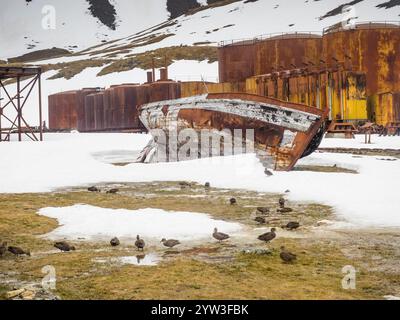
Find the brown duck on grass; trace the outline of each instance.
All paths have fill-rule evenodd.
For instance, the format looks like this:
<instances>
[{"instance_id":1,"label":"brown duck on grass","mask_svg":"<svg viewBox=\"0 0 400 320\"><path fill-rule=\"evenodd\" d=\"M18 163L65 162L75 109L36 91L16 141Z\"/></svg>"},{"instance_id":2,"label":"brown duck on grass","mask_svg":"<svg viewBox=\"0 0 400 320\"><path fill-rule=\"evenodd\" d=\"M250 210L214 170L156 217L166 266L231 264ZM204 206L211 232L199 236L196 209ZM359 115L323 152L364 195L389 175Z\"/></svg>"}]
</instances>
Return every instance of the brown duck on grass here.
<instances>
[{"instance_id":1,"label":"brown duck on grass","mask_svg":"<svg viewBox=\"0 0 400 320\"><path fill-rule=\"evenodd\" d=\"M286 263L290 263L294 262L297 258L298 257L294 254L286 250L284 246L282 246L281 249L280 257L282 261Z\"/></svg>"},{"instance_id":2,"label":"brown duck on grass","mask_svg":"<svg viewBox=\"0 0 400 320\"><path fill-rule=\"evenodd\" d=\"M74 251L76 250L75 246L73 246L68 243L64 241L60 241L62 242L56 242L53 246L63 252L67 252Z\"/></svg>"},{"instance_id":3,"label":"brown duck on grass","mask_svg":"<svg viewBox=\"0 0 400 320\"><path fill-rule=\"evenodd\" d=\"M161 240L161 241L165 247L172 248L180 244L180 241L173 239L166 240L165 238Z\"/></svg>"},{"instance_id":4,"label":"brown duck on grass","mask_svg":"<svg viewBox=\"0 0 400 320\"><path fill-rule=\"evenodd\" d=\"M274 228L272 228L270 232L260 235L258 238L260 241L264 241L264 242L268 243L276 238L276 232L275 234L276 229Z\"/></svg>"},{"instance_id":5,"label":"brown duck on grass","mask_svg":"<svg viewBox=\"0 0 400 320\"><path fill-rule=\"evenodd\" d=\"M217 228L215 228L213 233L213 237L220 242L221 242L230 238L231 237L227 234L220 232L219 233Z\"/></svg>"},{"instance_id":6,"label":"brown duck on grass","mask_svg":"<svg viewBox=\"0 0 400 320\"><path fill-rule=\"evenodd\" d=\"M7 249L7 242L3 242L0 246L0 257L4 255L6 253Z\"/></svg>"},{"instance_id":7,"label":"brown duck on grass","mask_svg":"<svg viewBox=\"0 0 400 320\"><path fill-rule=\"evenodd\" d=\"M8 251L17 256L25 255L30 256L30 251L26 251L21 248L12 246L9 246L8 249Z\"/></svg>"},{"instance_id":8,"label":"brown duck on grass","mask_svg":"<svg viewBox=\"0 0 400 320\"><path fill-rule=\"evenodd\" d=\"M90 192L100 192L100 189L96 188L98 187L93 186L91 187L89 187L88 190Z\"/></svg>"},{"instance_id":9,"label":"brown duck on grass","mask_svg":"<svg viewBox=\"0 0 400 320\"><path fill-rule=\"evenodd\" d=\"M137 239L135 243L136 248L138 249L136 250L140 250L144 251L145 243L145 242L142 238L141 240L139 235L137 235Z\"/></svg>"},{"instance_id":10,"label":"brown duck on grass","mask_svg":"<svg viewBox=\"0 0 400 320\"><path fill-rule=\"evenodd\" d=\"M110 244L111 246L115 247L120 245L120 242L118 238L116 237L115 237L111 239Z\"/></svg>"},{"instance_id":11,"label":"brown duck on grass","mask_svg":"<svg viewBox=\"0 0 400 320\"><path fill-rule=\"evenodd\" d=\"M284 208L285 206L285 202L286 202L284 198L282 196L279 200L279 204L281 208Z\"/></svg>"},{"instance_id":12,"label":"brown duck on grass","mask_svg":"<svg viewBox=\"0 0 400 320\"><path fill-rule=\"evenodd\" d=\"M105 193L109 194L117 194L119 191L119 189L113 188L115 189L111 189Z\"/></svg>"},{"instance_id":13,"label":"brown duck on grass","mask_svg":"<svg viewBox=\"0 0 400 320\"><path fill-rule=\"evenodd\" d=\"M260 224L266 224L267 220L266 222L266 218L262 217L257 217L253 220L256 222Z\"/></svg>"},{"instance_id":14,"label":"brown duck on grass","mask_svg":"<svg viewBox=\"0 0 400 320\"><path fill-rule=\"evenodd\" d=\"M295 222L293 221L291 222L290 222L286 225L281 228L286 229L287 229L291 231L294 230L298 229L300 227L300 223L299 222Z\"/></svg>"},{"instance_id":15,"label":"brown duck on grass","mask_svg":"<svg viewBox=\"0 0 400 320\"><path fill-rule=\"evenodd\" d=\"M270 209L266 207L257 207L257 211L264 215L268 214L270 211Z\"/></svg>"}]
</instances>

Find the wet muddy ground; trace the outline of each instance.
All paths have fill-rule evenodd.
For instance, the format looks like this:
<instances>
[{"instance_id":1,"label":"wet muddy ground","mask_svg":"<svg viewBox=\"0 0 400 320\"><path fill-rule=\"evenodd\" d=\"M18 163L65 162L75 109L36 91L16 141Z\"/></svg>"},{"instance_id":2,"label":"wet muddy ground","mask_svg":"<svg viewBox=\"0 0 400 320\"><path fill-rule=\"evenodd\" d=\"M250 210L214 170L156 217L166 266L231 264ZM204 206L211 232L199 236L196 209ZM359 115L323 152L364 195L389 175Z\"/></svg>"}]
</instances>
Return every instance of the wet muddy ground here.
<instances>
[{"instance_id":1,"label":"wet muddy ground","mask_svg":"<svg viewBox=\"0 0 400 320\"><path fill-rule=\"evenodd\" d=\"M8 253L0 259L0 297L7 298L6 293L14 289L28 288L34 295L25 295L30 299L47 299L51 298L70 299L288 299L382 299L387 295L400 295L400 234L398 229L358 229L350 228L336 217L331 208L320 204L288 202L286 206L293 210L285 213L279 212L279 199L286 194L272 194L239 190L215 189L188 182L156 182L152 183L129 183L96 185L103 192L89 193L86 187L66 189L51 193L39 194L0 195L0 241L8 241L9 245L16 245L31 250L31 257L15 257ZM156 208L167 210L206 213L214 218L242 224L243 230L224 243L219 243L211 236L202 240L186 241L173 249L167 249L157 240L150 239L144 252L138 252L134 246L134 239L124 239L119 247L113 249L109 244L109 239L99 239L95 241L79 240L71 241L78 250L67 253L59 253L53 246L53 241L42 236L58 227L57 221L37 214L38 210L44 207L65 207L80 203L107 208L123 208L127 209ZM355 290L347 290L342 287L343 269L347 264L357 269ZM46 266L54 267L56 274L56 289L43 291L42 282L46 274L41 270ZM297 261L292 264L283 263L279 256L281 245L297 255ZM259 241L257 236L268 231L274 226L277 230L277 238L269 244ZM257 215L257 207L267 207L270 211L265 217L267 223L261 225L253 220ZM291 221L299 222L301 226L298 230L290 231L281 227ZM106 194L111 188L119 188L118 194ZM238 204L230 205L230 198L235 198Z\"/></svg>"}]
</instances>

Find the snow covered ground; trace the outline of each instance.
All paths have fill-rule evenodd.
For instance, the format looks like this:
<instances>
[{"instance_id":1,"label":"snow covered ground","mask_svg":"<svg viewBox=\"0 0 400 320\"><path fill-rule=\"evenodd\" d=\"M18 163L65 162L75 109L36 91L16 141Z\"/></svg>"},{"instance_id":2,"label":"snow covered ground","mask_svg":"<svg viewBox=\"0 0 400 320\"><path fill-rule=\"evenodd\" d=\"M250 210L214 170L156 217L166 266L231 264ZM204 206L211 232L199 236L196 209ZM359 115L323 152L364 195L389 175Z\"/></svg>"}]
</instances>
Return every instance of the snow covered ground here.
<instances>
[{"instance_id":1,"label":"snow covered ground","mask_svg":"<svg viewBox=\"0 0 400 320\"><path fill-rule=\"evenodd\" d=\"M397 137L380 137L377 135L373 135L371 138L371 144L365 144L365 135L361 134L355 136L355 139L338 139L334 138L324 139L321 144L320 148L345 148L376 149L374 148L381 149L393 149L400 150L400 137L396 136Z\"/></svg>"},{"instance_id":2,"label":"snow covered ground","mask_svg":"<svg viewBox=\"0 0 400 320\"><path fill-rule=\"evenodd\" d=\"M271 177L265 177L264 168L253 154L230 157L196 160L187 162L152 164L133 164L123 167L113 166L95 157L93 153L117 151L140 151L150 139L149 135L131 134L45 134L46 141L42 143L22 142L0 143L0 193L48 192L58 188L82 185L89 185L102 182L139 182L162 181L193 181L201 183L210 182L213 187L245 189L267 192L276 192L283 193L288 189L292 192L288 193L289 200L318 202L333 206L340 217L359 226L387 226L400 227L400 201L398 183L400 179L400 161L384 161L379 156L355 156L347 154L315 153L299 162L299 164L326 165L334 165L357 170L360 174L311 172L307 171L277 172ZM379 139L372 137L378 146L400 149L400 137L388 137ZM336 142L327 140L322 145ZM345 139L340 143L347 143Z\"/></svg>"},{"instance_id":3,"label":"snow covered ground","mask_svg":"<svg viewBox=\"0 0 400 320\"><path fill-rule=\"evenodd\" d=\"M45 208L40 210L39 214L52 218L56 218L61 226L46 236L52 239L61 239L66 238L74 240L85 238L85 240L104 239L108 240L116 236L122 239L132 239L139 235L147 239L150 238L159 243L161 239L160 235L165 238L177 238L181 240L197 240L211 237L214 227L222 231L232 233L240 231L242 227L237 223L232 223L213 219L208 215L200 213L180 212L171 212L159 209L147 209L133 210L117 209L119 210L102 208L86 205L76 205L71 207L57 208Z\"/></svg>"}]
</instances>

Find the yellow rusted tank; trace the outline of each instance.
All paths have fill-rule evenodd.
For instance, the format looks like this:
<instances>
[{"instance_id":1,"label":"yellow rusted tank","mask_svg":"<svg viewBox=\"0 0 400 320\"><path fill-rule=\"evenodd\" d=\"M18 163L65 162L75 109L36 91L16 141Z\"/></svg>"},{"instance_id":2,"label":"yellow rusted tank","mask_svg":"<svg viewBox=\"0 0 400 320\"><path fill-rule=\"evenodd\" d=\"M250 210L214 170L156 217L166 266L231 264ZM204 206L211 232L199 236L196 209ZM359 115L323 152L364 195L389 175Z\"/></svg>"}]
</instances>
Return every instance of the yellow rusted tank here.
<instances>
[{"instance_id":1,"label":"yellow rusted tank","mask_svg":"<svg viewBox=\"0 0 400 320\"><path fill-rule=\"evenodd\" d=\"M400 122L400 92L393 93L391 92L387 92L379 94L370 96L368 100L368 108L371 115L372 120L378 124L385 126L389 123Z\"/></svg>"},{"instance_id":2,"label":"yellow rusted tank","mask_svg":"<svg viewBox=\"0 0 400 320\"><path fill-rule=\"evenodd\" d=\"M353 70L366 73L367 79L367 95L372 95L392 91L400 91L400 24L387 23L368 23L356 25L354 29L348 30L339 27L326 30L323 37L323 55L325 60L329 63L333 61L342 61L351 64Z\"/></svg>"},{"instance_id":3,"label":"yellow rusted tank","mask_svg":"<svg viewBox=\"0 0 400 320\"><path fill-rule=\"evenodd\" d=\"M253 77L246 80L246 90L251 93L294 103L299 103L304 104L322 109L330 109L330 119L350 121L364 120L368 119L365 74L351 71L347 71L339 69L335 70L326 69L326 70L299 69L273 73Z\"/></svg>"},{"instance_id":4,"label":"yellow rusted tank","mask_svg":"<svg viewBox=\"0 0 400 320\"><path fill-rule=\"evenodd\" d=\"M392 93L400 91L400 24L390 23L369 23L356 25L354 29L350 30L345 30L339 27L325 31L323 38L323 50L325 59L329 62L333 60L344 61L354 70L365 73L366 77L366 94L368 97L368 118L372 121L384 126L395 118L393 111L394 110ZM354 109L358 114L362 111ZM350 119L354 117L359 115L351 115Z\"/></svg>"}]
</instances>

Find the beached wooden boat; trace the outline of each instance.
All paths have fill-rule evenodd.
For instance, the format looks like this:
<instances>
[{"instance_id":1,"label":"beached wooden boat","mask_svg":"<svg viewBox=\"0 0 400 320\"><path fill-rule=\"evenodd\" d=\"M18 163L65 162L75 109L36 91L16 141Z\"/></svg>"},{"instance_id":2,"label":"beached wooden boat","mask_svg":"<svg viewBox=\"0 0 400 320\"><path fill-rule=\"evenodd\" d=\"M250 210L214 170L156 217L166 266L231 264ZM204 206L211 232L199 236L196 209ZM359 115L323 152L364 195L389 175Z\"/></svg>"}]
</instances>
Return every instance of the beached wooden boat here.
<instances>
[{"instance_id":1,"label":"beached wooden boat","mask_svg":"<svg viewBox=\"0 0 400 320\"><path fill-rule=\"evenodd\" d=\"M150 133L153 129L163 130L169 138L172 132L179 132L185 129L193 129L199 132L205 129L223 133L225 129L234 130L254 130L254 150L264 165L271 169L283 171L292 169L298 160L314 152L318 147L325 132L328 111L315 108L300 104L291 103L256 95L237 93L224 93L220 94L211 94L174 100L157 102L143 105L139 108L140 119ZM143 151L139 159L142 162L156 162L156 149L161 147L170 152L170 145L164 141L152 141ZM243 143L248 143L247 136L242 134Z\"/></svg>"}]
</instances>

